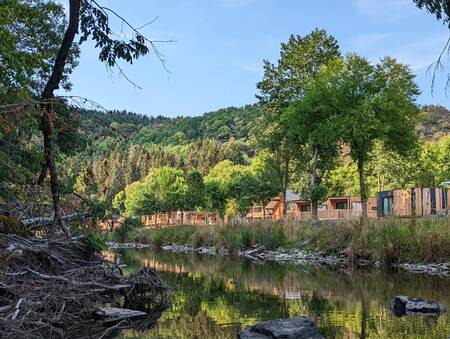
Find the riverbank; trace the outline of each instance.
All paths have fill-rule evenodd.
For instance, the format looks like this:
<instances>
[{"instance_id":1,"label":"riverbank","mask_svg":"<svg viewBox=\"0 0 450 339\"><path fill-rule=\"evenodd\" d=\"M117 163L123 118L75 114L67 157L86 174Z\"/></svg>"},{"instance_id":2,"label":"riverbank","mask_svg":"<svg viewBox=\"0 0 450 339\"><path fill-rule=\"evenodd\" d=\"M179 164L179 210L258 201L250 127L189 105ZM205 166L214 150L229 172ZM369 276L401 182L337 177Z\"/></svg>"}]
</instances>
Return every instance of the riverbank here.
<instances>
[{"instance_id":1,"label":"riverbank","mask_svg":"<svg viewBox=\"0 0 450 339\"><path fill-rule=\"evenodd\" d=\"M314 225L292 221L281 222L257 222L248 225L238 224L219 226L175 226L153 230L143 229L128 236L127 241L132 242L148 243L167 250L206 253L229 253L242 254L260 247L265 249L260 259L297 262L325 262L338 265L348 264L356 266L398 267L412 272L449 275L450 267L450 223L448 218L433 218L412 220L395 218L373 221L360 231L355 223L322 222Z\"/></svg>"}]
</instances>

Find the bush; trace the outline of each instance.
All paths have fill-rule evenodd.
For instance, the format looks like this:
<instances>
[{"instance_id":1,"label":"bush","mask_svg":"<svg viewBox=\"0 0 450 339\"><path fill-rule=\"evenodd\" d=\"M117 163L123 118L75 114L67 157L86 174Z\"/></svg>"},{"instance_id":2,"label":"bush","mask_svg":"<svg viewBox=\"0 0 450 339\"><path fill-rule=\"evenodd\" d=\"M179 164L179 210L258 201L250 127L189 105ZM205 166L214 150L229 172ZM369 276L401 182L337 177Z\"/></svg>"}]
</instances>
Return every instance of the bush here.
<instances>
[{"instance_id":1,"label":"bush","mask_svg":"<svg viewBox=\"0 0 450 339\"><path fill-rule=\"evenodd\" d=\"M180 226L167 227L158 229L150 233L150 241L157 246L161 246L166 243L187 244L191 244L193 239L193 235L197 229L193 226L180 225Z\"/></svg>"},{"instance_id":2,"label":"bush","mask_svg":"<svg viewBox=\"0 0 450 339\"><path fill-rule=\"evenodd\" d=\"M142 224L139 218L125 218L124 222L118 227L114 230L113 235L113 239L119 242L124 242L129 241L135 237L138 233L140 227L141 229L142 225Z\"/></svg>"},{"instance_id":3,"label":"bush","mask_svg":"<svg viewBox=\"0 0 450 339\"><path fill-rule=\"evenodd\" d=\"M388 264L399 262L442 262L449 261L450 257L450 224L447 218L419 218L415 226L412 220L393 218L381 220L372 224L353 239L351 247L356 255L373 259L381 260Z\"/></svg>"},{"instance_id":4,"label":"bush","mask_svg":"<svg viewBox=\"0 0 450 339\"><path fill-rule=\"evenodd\" d=\"M381 260L388 264L396 263L401 261L406 258L413 247L414 240L410 226L406 223L391 219L389 220L383 221L371 224L366 228L362 230L360 234L355 236L351 244L353 251L357 256L380 260Z\"/></svg>"},{"instance_id":5,"label":"bush","mask_svg":"<svg viewBox=\"0 0 450 339\"><path fill-rule=\"evenodd\" d=\"M416 259L422 261L443 262L450 261L450 221L446 218L435 218L433 219L425 219L418 224L415 229L415 240L416 238L415 247Z\"/></svg>"},{"instance_id":6,"label":"bush","mask_svg":"<svg viewBox=\"0 0 450 339\"><path fill-rule=\"evenodd\" d=\"M84 244L89 252L94 253L100 253L107 248L106 245L104 237L100 234L92 233L81 237L80 241Z\"/></svg>"}]
</instances>

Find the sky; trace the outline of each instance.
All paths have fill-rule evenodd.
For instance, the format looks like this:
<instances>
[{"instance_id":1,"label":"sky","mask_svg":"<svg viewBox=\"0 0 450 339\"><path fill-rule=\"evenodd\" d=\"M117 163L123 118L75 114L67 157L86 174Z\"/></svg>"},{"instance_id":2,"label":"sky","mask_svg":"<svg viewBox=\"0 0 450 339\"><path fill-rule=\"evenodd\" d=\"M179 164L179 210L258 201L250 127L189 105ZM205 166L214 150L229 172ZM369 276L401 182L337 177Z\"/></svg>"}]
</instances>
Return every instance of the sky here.
<instances>
[{"instance_id":1,"label":"sky","mask_svg":"<svg viewBox=\"0 0 450 339\"><path fill-rule=\"evenodd\" d=\"M422 92L416 101L420 104L439 104L450 107L450 99L445 92L444 75L439 76L435 88L431 91L431 74L428 68L438 57L449 36L449 30L426 11L417 9L411 0L162 0L98 0L102 4L115 10L137 27L159 18L141 31L152 40L175 40L175 42L163 42L156 44L166 61L167 72L154 53L134 62L132 66L121 63L126 76L143 89L134 87L116 70L109 69L98 60L98 51L90 44L83 44L79 65L72 75L73 88L71 94L91 99L107 109L125 110L156 116L200 115L206 112L232 106L241 106L256 102L257 82L262 79L264 58L275 63L279 57L280 43L286 42L291 34L306 35L316 28L323 28L337 39L343 53L355 52L374 62L387 55L394 57L400 62L408 64L417 76L416 80ZM450 72L450 60L446 58L447 70ZM116 30L122 30L121 24L117 23ZM128 34L127 29L123 26L123 33Z\"/></svg>"}]
</instances>

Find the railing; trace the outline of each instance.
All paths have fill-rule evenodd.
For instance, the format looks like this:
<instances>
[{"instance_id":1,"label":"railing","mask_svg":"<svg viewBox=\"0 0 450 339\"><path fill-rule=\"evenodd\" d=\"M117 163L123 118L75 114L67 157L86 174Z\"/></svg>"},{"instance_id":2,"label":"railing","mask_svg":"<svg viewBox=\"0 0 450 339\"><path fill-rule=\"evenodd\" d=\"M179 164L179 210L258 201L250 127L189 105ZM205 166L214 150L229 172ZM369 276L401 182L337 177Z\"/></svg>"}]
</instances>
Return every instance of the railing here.
<instances>
[{"instance_id":1,"label":"railing","mask_svg":"<svg viewBox=\"0 0 450 339\"><path fill-rule=\"evenodd\" d=\"M319 210L318 213L318 220L335 220L339 219L350 220L355 220L361 218L362 211L352 210L339 209L337 210L325 210L327 211ZM287 216L288 218L296 220L311 220L311 212L297 212ZM368 210L368 218L377 218L377 211L372 210Z\"/></svg>"}]
</instances>

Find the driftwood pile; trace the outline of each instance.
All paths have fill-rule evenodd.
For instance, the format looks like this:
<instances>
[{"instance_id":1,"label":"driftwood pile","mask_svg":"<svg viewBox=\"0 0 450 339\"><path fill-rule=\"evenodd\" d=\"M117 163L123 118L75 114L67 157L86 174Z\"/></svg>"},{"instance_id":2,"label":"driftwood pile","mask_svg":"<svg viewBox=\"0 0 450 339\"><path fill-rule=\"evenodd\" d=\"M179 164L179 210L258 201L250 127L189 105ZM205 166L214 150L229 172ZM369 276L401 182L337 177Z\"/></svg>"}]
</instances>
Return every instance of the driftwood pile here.
<instances>
[{"instance_id":1,"label":"driftwood pile","mask_svg":"<svg viewBox=\"0 0 450 339\"><path fill-rule=\"evenodd\" d=\"M125 328L147 329L153 327L162 312L167 306L167 288L152 269L146 268L125 277L118 266L104 259L101 255L92 253L78 239L21 237L15 234L0 234L0 337L13 338L108 338L116 336Z\"/></svg>"}]
</instances>

